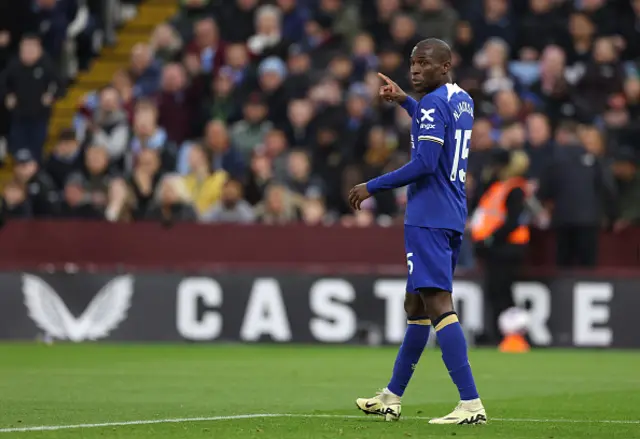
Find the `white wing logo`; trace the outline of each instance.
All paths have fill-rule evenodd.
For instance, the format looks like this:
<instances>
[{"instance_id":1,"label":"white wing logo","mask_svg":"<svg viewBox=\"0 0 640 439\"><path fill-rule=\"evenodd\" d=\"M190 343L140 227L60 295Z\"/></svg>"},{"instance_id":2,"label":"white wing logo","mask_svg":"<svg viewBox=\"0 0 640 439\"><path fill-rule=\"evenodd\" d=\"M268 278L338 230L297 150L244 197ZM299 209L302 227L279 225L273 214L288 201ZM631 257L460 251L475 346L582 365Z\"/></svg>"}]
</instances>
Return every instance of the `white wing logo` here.
<instances>
[{"instance_id":1,"label":"white wing logo","mask_svg":"<svg viewBox=\"0 0 640 439\"><path fill-rule=\"evenodd\" d=\"M68 339L75 342L86 340L95 340L106 337L127 317L127 312L130 307L133 290L133 277L128 275L116 277L104 286L93 299L83 314L76 319L69 311L59 295L44 281L36 276L23 274L23 291L28 314L38 327L53 337L60 339Z\"/></svg>"},{"instance_id":2,"label":"white wing logo","mask_svg":"<svg viewBox=\"0 0 640 439\"><path fill-rule=\"evenodd\" d=\"M421 122L423 122L426 120L430 122L434 122L434 118L431 116L435 113L435 109L425 110L426 109L421 109L421 113L422 117L421 118Z\"/></svg>"}]
</instances>

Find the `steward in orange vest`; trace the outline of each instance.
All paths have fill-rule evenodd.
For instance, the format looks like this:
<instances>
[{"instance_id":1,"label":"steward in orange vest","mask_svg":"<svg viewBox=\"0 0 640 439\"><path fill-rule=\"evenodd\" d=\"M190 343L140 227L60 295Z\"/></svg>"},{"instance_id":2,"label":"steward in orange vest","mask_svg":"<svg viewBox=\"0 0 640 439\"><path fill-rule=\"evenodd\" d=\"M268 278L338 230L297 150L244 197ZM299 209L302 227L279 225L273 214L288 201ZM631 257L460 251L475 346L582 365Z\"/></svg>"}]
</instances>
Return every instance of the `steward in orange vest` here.
<instances>
[{"instance_id":1,"label":"steward in orange vest","mask_svg":"<svg viewBox=\"0 0 640 439\"><path fill-rule=\"evenodd\" d=\"M485 301L490 317L486 324L485 342L496 343L500 338L497 322L501 313L515 306L512 295L512 287L524 262L526 247L530 240L530 232L528 224L526 202L530 195L529 185L524 177L529 165L529 159L525 152L497 150L494 155L493 181L482 195L470 221L471 237L475 245L478 257L483 261L485 277L484 289Z\"/></svg>"},{"instance_id":2,"label":"steward in orange vest","mask_svg":"<svg viewBox=\"0 0 640 439\"><path fill-rule=\"evenodd\" d=\"M498 167L497 174L497 180L493 182L483 194L471 218L471 237L474 242L488 247L505 244L526 245L530 239L530 231L525 216L526 199L531 195L527 181L523 176L527 169L529 161L525 152L518 151L509 154L507 163Z\"/></svg>"}]
</instances>

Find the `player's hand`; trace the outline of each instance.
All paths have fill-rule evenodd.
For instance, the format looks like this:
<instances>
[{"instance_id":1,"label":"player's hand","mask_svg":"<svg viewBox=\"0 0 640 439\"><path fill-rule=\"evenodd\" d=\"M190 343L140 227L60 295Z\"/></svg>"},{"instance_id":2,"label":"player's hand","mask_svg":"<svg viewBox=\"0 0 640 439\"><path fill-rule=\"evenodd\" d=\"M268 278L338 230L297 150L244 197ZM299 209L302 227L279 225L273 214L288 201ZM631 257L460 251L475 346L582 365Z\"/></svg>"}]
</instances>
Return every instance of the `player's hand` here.
<instances>
[{"instance_id":1,"label":"player's hand","mask_svg":"<svg viewBox=\"0 0 640 439\"><path fill-rule=\"evenodd\" d=\"M400 87L400 86L385 75L381 73L378 73L378 76L386 83L380 87L379 93L380 97L388 102L394 102L400 104L406 101L407 95Z\"/></svg>"},{"instance_id":2,"label":"player's hand","mask_svg":"<svg viewBox=\"0 0 640 439\"><path fill-rule=\"evenodd\" d=\"M349 203L351 207L355 210L360 210L361 203L367 199L371 196L366 186L366 182L361 184L357 185L352 188L349 193Z\"/></svg>"}]
</instances>

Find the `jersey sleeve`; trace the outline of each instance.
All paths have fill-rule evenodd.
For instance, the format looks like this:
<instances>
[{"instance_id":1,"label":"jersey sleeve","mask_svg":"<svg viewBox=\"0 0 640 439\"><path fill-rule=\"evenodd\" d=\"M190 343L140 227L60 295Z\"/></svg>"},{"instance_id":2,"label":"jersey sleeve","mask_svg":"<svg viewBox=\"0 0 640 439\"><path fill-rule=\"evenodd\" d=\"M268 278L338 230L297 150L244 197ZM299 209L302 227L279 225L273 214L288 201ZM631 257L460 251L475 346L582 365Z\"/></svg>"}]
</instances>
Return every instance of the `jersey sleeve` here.
<instances>
[{"instance_id":1,"label":"jersey sleeve","mask_svg":"<svg viewBox=\"0 0 640 439\"><path fill-rule=\"evenodd\" d=\"M444 143L446 124L445 111L446 109L444 103L436 97L426 96L418 105L418 109L416 116L418 124L417 143L418 152L421 152L421 147L430 147L432 142L442 147Z\"/></svg>"},{"instance_id":2,"label":"jersey sleeve","mask_svg":"<svg viewBox=\"0 0 640 439\"><path fill-rule=\"evenodd\" d=\"M399 105L406 110L410 117L413 117L415 113L416 107L418 106L418 102L413 98L411 96L407 96L407 98L404 102Z\"/></svg>"},{"instance_id":3,"label":"jersey sleeve","mask_svg":"<svg viewBox=\"0 0 640 439\"><path fill-rule=\"evenodd\" d=\"M416 156L422 160L429 172L433 173L437 166L444 144L446 126L447 122L446 116L446 106L439 98L428 95L418 105L418 109L416 115L418 126L417 138L415 140Z\"/></svg>"},{"instance_id":4,"label":"jersey sleeve","mask_svg":"<svg viewBox=\"0 0 640 439\"><path fill-rule=\"evenodd\" d=\"M420 103L416 103L416 111L414 115L417 119L419 128L415 142L416 153L410 162L398 169L371 180L367 184L368 191L373 194L385 190L401 187L416 181L426 175L433 174L437 168L438 162L444 143L446 121L444 104L436 98L427 95Z\"/></svg>"}]
</instances>

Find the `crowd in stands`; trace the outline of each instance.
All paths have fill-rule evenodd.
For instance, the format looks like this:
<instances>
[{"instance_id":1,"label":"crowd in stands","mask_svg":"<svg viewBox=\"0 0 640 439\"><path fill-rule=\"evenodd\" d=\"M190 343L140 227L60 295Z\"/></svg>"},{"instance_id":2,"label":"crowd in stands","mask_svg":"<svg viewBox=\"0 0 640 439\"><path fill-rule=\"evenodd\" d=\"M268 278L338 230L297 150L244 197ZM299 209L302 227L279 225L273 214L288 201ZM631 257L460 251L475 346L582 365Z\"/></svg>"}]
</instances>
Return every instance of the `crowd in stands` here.
<instances>
[{"instance_id":1,"label":"crowd in stands","mask_svg":"<svg viewBox=\"0 0 640 439\"><path fill-rule=\"evenodd\" d=\"M376 194L356 214L348 207L346 196L349 187L404 164L408 160L410 119L402 109L378 100L380 82L376 72L383 72L409 92L408 57L415 43L428 36L445 40L455 49L454 80L476 100L468 182L470 210L477 200L485 178L484 171L494 149L524 150L529 156L528 175L543 205L551 207L554 227L613 228L620 230L640 220L640 123L640 0L270 0L180 0L180 13L168 23L159 23L147 43L134 46L128 66L115 74L111 83L81 99L73 126L61 133L50 156L24 142L40 143L41 128L25 124L9 146L15 157L15 178L3 191L11 217L105 218L110 221L151 220L282 224L297 221L313 224L340 223L351 226L402 223L405 190ZM21 45L20 58L5 68L1 84L5 106L19 124L26 105L21 96L13 101L30 48L40 43L26 38ZM48 107L60 91L48 85L41 89L29 88L34 107ZM49 58L56 58L56 39L39 32ZM0 23L0 47L18 48L19 34L12 34L8 44ZM67 4L71 0L35 0L35 4ZM49 78L49 68L43 63L41 78ZM0 4L23 3L9 0Z\"/></svg>"}]
</instances>

